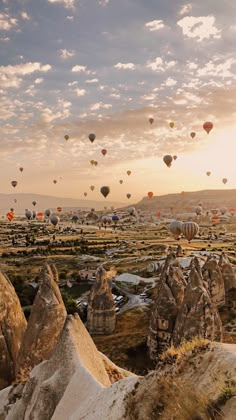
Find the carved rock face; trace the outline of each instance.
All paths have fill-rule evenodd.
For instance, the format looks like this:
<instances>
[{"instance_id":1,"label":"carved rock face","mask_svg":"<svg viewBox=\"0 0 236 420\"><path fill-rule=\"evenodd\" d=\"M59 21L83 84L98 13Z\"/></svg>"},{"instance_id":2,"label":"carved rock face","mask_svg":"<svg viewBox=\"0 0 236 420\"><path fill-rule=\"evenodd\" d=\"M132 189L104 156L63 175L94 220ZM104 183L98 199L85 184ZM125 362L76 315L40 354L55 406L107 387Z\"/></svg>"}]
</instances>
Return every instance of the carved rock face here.
<instances>
[{"instance_id":1,"label":"carved rock face","mask_svg":"<svg viewBox=\"0 0 236 420\"><path fill-rule=\"evenodd\" d=\"M208 289L214 303L219 307L224 305L225 301L225 290L224 281L220 268L215 258L210 257L203 266L202 271L203 278L208 285Z\"/></svg>"},{"instance_id":2,"label":"carved rock face","mask_svg":"<svg viewBox=\"0 0 236 420\"><path fill-rule=\"evenodd\" d=\"M8 278L1 273L0 274L0 389L1 389L7 386L15 379L17 358L27 324L24 314L14 288Z\"/></svg>"}]
</instances>

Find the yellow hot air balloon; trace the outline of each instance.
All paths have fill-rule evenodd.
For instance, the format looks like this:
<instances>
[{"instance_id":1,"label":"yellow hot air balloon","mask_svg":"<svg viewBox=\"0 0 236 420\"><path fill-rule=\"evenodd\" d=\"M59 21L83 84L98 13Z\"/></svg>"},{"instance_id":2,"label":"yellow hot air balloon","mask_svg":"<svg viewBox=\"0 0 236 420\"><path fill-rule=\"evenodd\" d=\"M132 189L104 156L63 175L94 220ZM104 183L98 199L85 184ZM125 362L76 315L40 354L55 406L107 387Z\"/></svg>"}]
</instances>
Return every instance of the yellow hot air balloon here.
<instances>
[{"instance_id":1,"label":"yellow hot air balloon","mask_svg":"<svg viewBox=\"0 0 236 420\"><path fill-rule=\"evenodd\" d=\"M128 177L129 176L131 175L131 171L129 169L127 172Z\"/></svg>"},{"instance_id":2,"label":"yellow hot air balloon","mask_svg":"<svg viewBox=\"0 0 236 420\"><path fill-rule=\"evenodd\" d=\"M95 187L96 186L91 185L93 186L90 186L91 191L94 191Z\"/></svg>"},{"instance_id":3,"label":"yellow hot air balloon","mask_svg":"<svg viewBox=\"0 0 236 420\"><path fill-rule=\"evenodd\" d=\"M173 123L175 122L170 122L169 124L170 128L173 128L175 124Z\"/></svg>"}]
</instances>

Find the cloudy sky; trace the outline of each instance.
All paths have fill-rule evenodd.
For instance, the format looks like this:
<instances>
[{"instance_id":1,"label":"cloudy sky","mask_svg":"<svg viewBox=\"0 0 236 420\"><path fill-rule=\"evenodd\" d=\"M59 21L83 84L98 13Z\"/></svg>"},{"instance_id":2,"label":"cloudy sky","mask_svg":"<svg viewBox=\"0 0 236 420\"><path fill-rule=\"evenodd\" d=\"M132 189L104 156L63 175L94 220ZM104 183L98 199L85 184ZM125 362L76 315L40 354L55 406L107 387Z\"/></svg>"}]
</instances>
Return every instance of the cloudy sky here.
<instances>
[{"instance_id":1,"label":"cloudy sky","mask_svg":"<svg viewBox=\"0 0 236 420\"><path fill-rule=\"evenodd\" d=\"M231 0L209 0L186 3L176 0L1 0L0 5L0 83L1 193L12 193L11 180L18 180L17 192L33 192L65 197L82 198L84 191L88 192L88 199L102 199L99 190L102 185L109 185L111 189L109 199L126 202L126 193L132 193L131 201L136 202L150 191L157 195L174 192L213 188L236 188L235 156L236 152L236 52L235 48L236 26L236 3ZM178 155L171 169L165 166L162 159L165 154ZM201 127L205 121L212 121L215 126L208 136ZM96 133L96 139L92 145L88 138L89 133ZM229 178L226 187L221 183L224 177ZM90 160L98 161L97 167L91 166ZM108 151L105 157L100 153L104 147ZM176 122L173 130L169 126L170 121ZM197 133L194 139L189 136L192 131ZM149 117L154 117L154 123L150 126ZM128 178L126 170L132 170L132 175ZM67 133L70 137L68 142L63 139ZM24 166L24 173L19 172L19 166ZM208 170L212 172L211 178L205 175ZM92 184L96 187L94 192L89 191ZM118 184L120 179L124 180L123 185Z\"/></svg>"}]
</instances>

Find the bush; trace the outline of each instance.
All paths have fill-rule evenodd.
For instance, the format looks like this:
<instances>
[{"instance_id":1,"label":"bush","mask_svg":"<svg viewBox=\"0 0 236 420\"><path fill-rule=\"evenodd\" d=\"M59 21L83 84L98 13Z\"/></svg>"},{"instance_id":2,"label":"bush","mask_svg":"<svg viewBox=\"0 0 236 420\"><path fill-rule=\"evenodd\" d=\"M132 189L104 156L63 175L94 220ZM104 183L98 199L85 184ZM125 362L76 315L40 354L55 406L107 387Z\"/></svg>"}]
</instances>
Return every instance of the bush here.
<instances>
[{"instance_id":1,"label":"bush","mask_svg":"<svg viewBox=\"0 0 236 420\"><path fill-rule=\"evenodd\" d=\"M78 309L76 301L66 292L66 291L62 290L61 291L62 298L66 308L67 314L71 314L78 313Z\"/></svg>"}]
</instances>

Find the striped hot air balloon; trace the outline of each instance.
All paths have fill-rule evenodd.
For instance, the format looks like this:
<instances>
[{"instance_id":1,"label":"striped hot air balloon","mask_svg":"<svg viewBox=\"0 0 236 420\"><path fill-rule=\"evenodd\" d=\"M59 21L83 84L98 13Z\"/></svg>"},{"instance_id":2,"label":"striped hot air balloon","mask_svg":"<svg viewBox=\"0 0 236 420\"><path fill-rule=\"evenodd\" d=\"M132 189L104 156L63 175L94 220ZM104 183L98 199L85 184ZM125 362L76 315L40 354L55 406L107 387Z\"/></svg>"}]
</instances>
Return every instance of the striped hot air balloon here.
<instances>
[{"instance_id":1,"label":"striped hot air balloon","mask_svg":"<svg viewBox=\"0 0 236 420\"><path fill-rule=\"evenodd\" d=\"M199 230L199 225L197 223L190 221L188 222L183 223L182 228L182 232L184 236L188 241L189 242L198 234Z\"/></svg>"},{"instance_id":2,"label":"striped hot air balloon","mask_svg":"<svg viewBox=\"0 0 236 420\"><path fill-rule=\"evenodd\" d=\"M62 207L57 207L57 211L60 212L62 212Z\"/></svg>"},{"instance_id":3,"label":"striped hot air balloon","mask_svg":"<svg viewBox=\"0 0 236 420\"><path fill-rule=\"evenodd\" d=\"M7 219L11 222L14 218L15 217L14 212L8 212L6 215Z\"/></svg>"}]
</instances>

